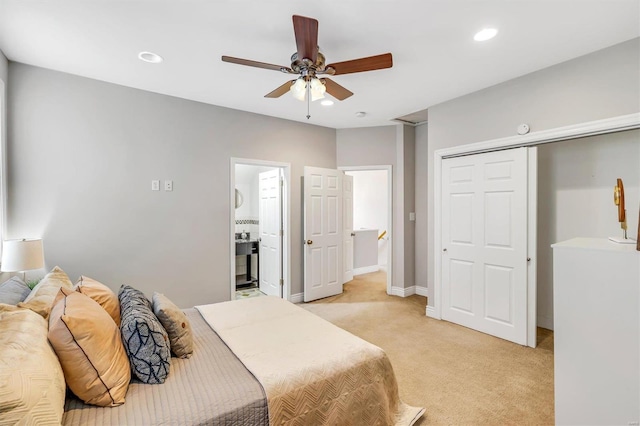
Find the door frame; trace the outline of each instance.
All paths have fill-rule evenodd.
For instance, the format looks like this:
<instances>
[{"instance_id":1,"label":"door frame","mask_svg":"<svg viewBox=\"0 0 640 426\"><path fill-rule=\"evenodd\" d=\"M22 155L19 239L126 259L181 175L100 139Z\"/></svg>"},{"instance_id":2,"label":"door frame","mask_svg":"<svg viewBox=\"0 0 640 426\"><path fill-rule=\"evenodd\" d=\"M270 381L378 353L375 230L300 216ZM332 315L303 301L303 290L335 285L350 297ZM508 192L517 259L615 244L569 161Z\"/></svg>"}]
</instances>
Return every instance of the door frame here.
<instances>
[{"instance_id":1,"label":"door frame","mask_svg":"<svg viewBox=\"0 0 640 426\"><path fill-rule=\"evenodd\" d=\"M230 293L230 300L235 300L235 267L235 183L235 166L239 164L244 165L268 167L278 168L282 169L282 174L284 182L284 186L282 194L283 218L283 244L281 256L282 256L282 272L284 281L282 295L285 300L291 300L291 264L290 260L291 246L291 239L290 235L291 223L291 206L290 202L291 196L291 164L288 163L265 160L230 157L230 164L229 209L230 214L229 227L229 241L230 267L229 271Z\"/></svg>"},{"instance_id":2,"label":"door frame","mask_svg":"<svg viewBox=\"0 0 640 426\"><path fill-rule=\"evenodd\" d=\"M388 241L387 264L387 287L386 291L388 295L392 295L393 250L393 180L392 165L372 165L370 166L341 166L337 168L343 172L354 171L370 171L383 170L387 171L387 202L388 218L387 229Z\"/></svg>"},{"instance_id":3,"label":"door frame","mask_svg":"<svg viewBox=\"0 0 640 426\"><path fill-rule=\"evenodd\" d=\"M437 150L434 153L434 206L441 206L442 198L441 184L442 162L445 158L526 146L532 146L561 141L640 128L640 112L626 115L535 132L524 135L513 136ZM442 236L441 230L442 224L441 212L439 208L434 208L434 290L433 305L426 305L426 316L439 320L442 319L442 290L441 286ZM532 259L528 275L528 346L535 347L535 333L530 333L531 328L535 330L536 322L536 254L532 253L528 256ZM529 220L528 231L529 241L534 241L537 236L537 226ZM535 182L528 178L529 186L529 191L536 190ZM536 218L536 212L530 209L528 217Z\"/></svg>"}]
</instances>

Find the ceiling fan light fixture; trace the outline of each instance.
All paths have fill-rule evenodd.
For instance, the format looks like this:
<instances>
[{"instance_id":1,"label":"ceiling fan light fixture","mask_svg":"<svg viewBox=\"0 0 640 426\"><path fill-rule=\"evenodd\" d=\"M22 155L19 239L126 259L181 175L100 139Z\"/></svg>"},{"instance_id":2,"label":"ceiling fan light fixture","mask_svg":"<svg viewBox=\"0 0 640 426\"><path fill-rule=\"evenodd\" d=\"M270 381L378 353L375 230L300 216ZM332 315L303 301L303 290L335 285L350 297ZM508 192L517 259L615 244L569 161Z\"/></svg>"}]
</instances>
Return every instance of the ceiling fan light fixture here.
<instances>
[{"instance_id":1,"label":"ceiling fan light fixture","mask_svg":"<svg viewBox=\"0 0 640 426\"><path fill-rule=\"evenodd\" d=\"M334 104L334 102L333 101L329 99L326 99L321 102L321 105L326 106L330 106Z\"/></svg>"},{"instance_id":2,"label":"ceiling fan light fixture","mask_svg":"<svg viewBox=\"0 0 640 426\"><path fill-rule=\"evenodd\" d=\"M324 84L316 77L311 79L310 83L311 101L315 101L319 99L323 99L325 97L324 94L326 92L326 88Z\"/></svg>"},{"instance_id":3,"label":"ceiling fan light fixture","mask_svg":"<svg viewBox=\"0 0 640 426\"><path fill-rule=\"evenodd\" d=\"M305 100L306 88L306 82L303 77L300 77L291 85L290 90L294 98L298 100L303 101Z\"/></svg>"},{"instance_id":4,"label":"ceiling fan light fixture","mask_svg":"<svg viewBox=\"0 0 640 426\"><path fill-rule=\"evenodd\" d=\"M498 32L498 30L494 28L485 28L475 34L474 36L474 40L477 41L486 41L496 36Z\"/></svg>"}]
</instances>

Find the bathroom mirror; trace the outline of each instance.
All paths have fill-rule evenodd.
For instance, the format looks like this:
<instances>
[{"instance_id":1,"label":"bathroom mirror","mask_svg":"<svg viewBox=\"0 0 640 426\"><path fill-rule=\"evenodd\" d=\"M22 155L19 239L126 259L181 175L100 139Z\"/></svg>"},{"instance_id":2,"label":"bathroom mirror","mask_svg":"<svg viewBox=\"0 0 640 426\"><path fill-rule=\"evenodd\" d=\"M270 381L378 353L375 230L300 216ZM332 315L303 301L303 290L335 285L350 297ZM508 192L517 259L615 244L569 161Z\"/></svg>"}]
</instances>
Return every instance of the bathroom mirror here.
<instances>
[{"instance_id":1,"label":"bathroom mirror","mask_svg":"<svg viewBox=\"0 0 640 426\"><path fill-rule=\"evenodd\" d=\"M235 191L235 207L236 209L240 207L243 203L243 196L241 192L236 188Z\"/></svg>"}]
</instances>

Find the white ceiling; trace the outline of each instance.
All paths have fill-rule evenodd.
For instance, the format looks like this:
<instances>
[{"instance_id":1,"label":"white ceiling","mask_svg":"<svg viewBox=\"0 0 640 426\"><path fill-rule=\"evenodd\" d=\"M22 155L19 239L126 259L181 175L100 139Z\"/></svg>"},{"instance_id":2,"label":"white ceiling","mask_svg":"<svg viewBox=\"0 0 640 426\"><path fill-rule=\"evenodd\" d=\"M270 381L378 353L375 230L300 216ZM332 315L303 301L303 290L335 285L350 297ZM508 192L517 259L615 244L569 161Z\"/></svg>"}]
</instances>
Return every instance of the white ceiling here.
<instances>
[{"instance_id":1,"label":"white ceiling","mask_svg":"<svg viewBox=\"0 0 640 426\"><path fill-rule=\"evenodd\" d=\"M0 49L11 60L150 91L251 112L334 128L358 127L390 124L391 119L409 114L467 93L636 37L640 36L640 0L495 0L491 1L459 0L302 0L116 1L52 1L0 0ZM389 52L393 54L394 66L390 69L333 77L356 95L330 107L312 103L310 120L306 119L306 105L287 94L276 100L262 97L291 77L279 72L224 63L219 58L224 55L289 66L291 54L296 50L291 17L294 13L319 20L319 44L329 63ZM499 28L498 37L481 44L473 40L474 33L487 25ZM164 57L165 61L158 65L140 62L137 58L139 51L152 51ZM363 119L354 116L359 110L368 113Z\"/></svg>"}]
</instances>

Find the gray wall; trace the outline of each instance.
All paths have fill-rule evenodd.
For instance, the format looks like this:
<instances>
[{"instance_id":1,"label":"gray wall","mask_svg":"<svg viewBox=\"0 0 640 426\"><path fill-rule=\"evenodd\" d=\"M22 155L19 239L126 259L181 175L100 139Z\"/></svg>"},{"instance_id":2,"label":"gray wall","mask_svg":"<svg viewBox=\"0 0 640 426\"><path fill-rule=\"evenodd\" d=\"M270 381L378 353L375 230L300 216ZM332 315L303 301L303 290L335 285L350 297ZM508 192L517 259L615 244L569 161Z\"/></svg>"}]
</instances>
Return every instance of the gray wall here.
<instances>
[{"instance_id":1,"label":"gray wall","mask_svg":"<svg viewBox=\"0 0 640 426\"><path fill-rule=\"evenodd\" d=\"M405 165L406 157L413 158L414 140L413 128L400 125L365 128L343 129L337 130L337 160L338 166L357 166L392 165L393 205L393 224L392 245L393 249L392 268L392 286L403 288L414 286L414 254L413 235L406 241L407 229L413 229L413 223L408 223L409 213L406 209L413 206L413 173L414 166L410 163Z\"/></svg>"},{"instance_id":2,"label":"gray wall","mask_svg":"<svg viewBox=\"0 0 640 426\"><path fill-rule=\"evenodd\" d=\"M640 39L634 39L624 43L538 71L510 81L429 108L428 141L428 163L419 165L428 169L428 182L433 182L433 152L438 149L515 135L517 124L528 123L533 131L537 131L633 113L640 112ZM427 237L428 241L428 281L430 304L433 299L433 200L433 188L429 186L428 197L429 213ZM636 156L626 161L638 161Z\"/></svg>"},{"instance_id":3,"label":"gray wall","mask_svg":"<svg viewBox=\"0 0 640 426\"><path fill-rule=\"evenodd\" d=\"M403 169L404 179L403 181L404 209L401 213L404 227L404 283L403 287L407 288L415 285L415 221L410 221L410 213L415 212L415 128L410 126L403 125L398 128L399 132L398 137L399 144L402 148L402 153L403 163Z\"/></svg>"},{"instance_id":4,"label":"gray wall","mask_svg":"<svg viewBox=\"0 0 640 426\"><path fill-rule=\"evenodd\" d=\"M8 80L8 60L0 49L0 149L5 150L6 148L6 96ZM6 209L6 175L5 164L0 164L0 198L2 199L1 206ZM6 239L4 233L5 229L5 225L2 221L2 217L6 217L6 213L5 214L0 215L0 240ZM0 272L0 279L4 282L4 278L8 278L8 276Z\"/></svg>"},{"instance_id":5,"label":"gray wall","mask_svg":"<svg viewBox=\"0 0 640 426\"><path fill-rule=\"evenodd\" d=\"M7 82L8 70L8 61L7 59L1 50L0 51L0 80L1 80L6 83Z\"/></svg>"},{"instance_id":6,"label":"gray wall","mask_svg":"<svg viewBox=\"0 0 640 426\"><path fill-rule=\"evenodd\" d=\"M415 132L415 162L416 166L415 171L415 211L416 215L415 228L415 283L417 287L427 287L427 272L428 272L426 259L428 258L427 243L427 224L428 206L427 202L428 190L427 167L426 168L428 153L428 124L423 124L416 127Z\"/></svg>"},{"instance_id":7,"label":"gray wall","mask_svg":"<svg viewBox=\"0 0 640 426\"><path fill-rule=\"evenodd\" d=\"M116 289L124 283L137 287L149 295L154 291L162 292L183 307L229 299L230 156L291 163L292 293L302 293L302 250L301 215L301 179L304 165L336 168L336 130L272 118L151 93L16 63L10 63L8 162L9 168L8 237L43 236L47 269L58 264L75 280L81 273L93 277ZM151 191L151 179L174 180L174 192Z\"/></svg>"}]
</instances>

